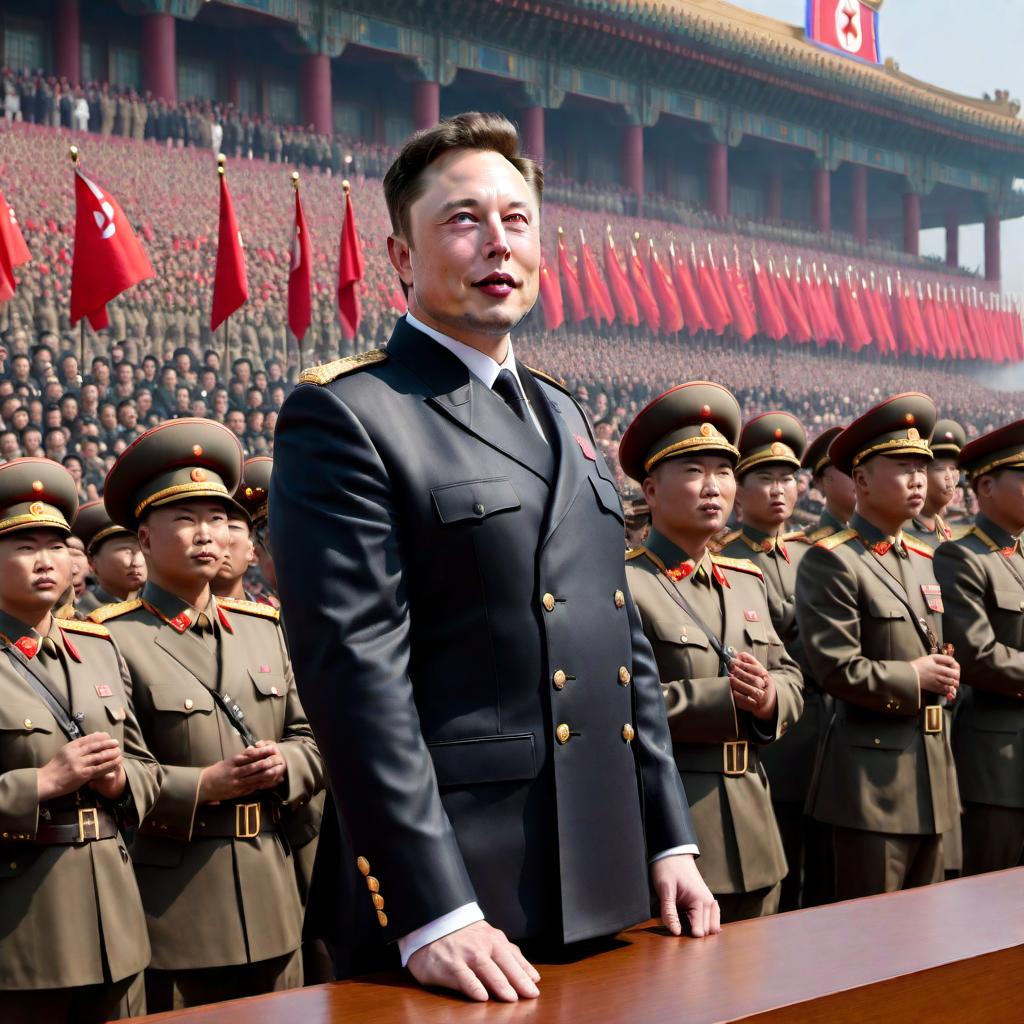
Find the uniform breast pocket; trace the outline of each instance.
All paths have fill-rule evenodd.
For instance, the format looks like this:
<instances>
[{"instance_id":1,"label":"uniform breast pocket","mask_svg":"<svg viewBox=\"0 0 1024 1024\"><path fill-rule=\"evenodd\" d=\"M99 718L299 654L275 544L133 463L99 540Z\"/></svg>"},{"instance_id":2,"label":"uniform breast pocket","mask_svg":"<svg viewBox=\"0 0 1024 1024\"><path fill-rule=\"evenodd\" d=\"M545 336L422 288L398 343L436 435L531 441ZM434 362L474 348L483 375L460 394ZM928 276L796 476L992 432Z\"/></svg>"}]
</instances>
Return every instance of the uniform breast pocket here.
<instances>
[{"instance_id":1,"label":"uniform breast pocket","mask_svg":"<svg viewBox=\"0 0 1024 1024\"><path fill-rule=\"evenodd\" d=\"M255 692L255 703L252 709L252 720L249 724L257 734L265 732L272 721L273 735L263 735L258 737L276 740L282 732L287 692L287 683L282 673L255 671L249 669L248 673Z\"/></svg>"},{"instance_id":2,"label":"uniform breast pocket","mask_svg":"<svg viewBox=\"0 0 1024 1024\"><path fill-rule=\"evenodd\" d=\"M443 485L431 488L431 495L436 514L443 524L470 524L482 521L494 515L513 512L521 507L521 501L508 478L490 478Z\"/></svg>"},{"instance_id":3,"label":"uniform breast pocket","mask_svg":"<svg viewBox=\"0 0 1024 1024\"><path fill-rule=\"evenodd\" d=\"M897 648L903 647L894 641L894 634L905 629L911 629L908 612L896 598L870 597L867 602L867 619L862 629L862 645L866 656L886 660L897 657Z\"/></svg>"},{"instance_id":4,"label":"uniform breast pocket","mask_svg":"<svg viewBox=\"0 0 1024 1024\"><path fill-rule=\"evenodd\" d=\"M994 602L997 609L999 618L1011 628L1015 627L1019 630L1024 621L1024 594L1019 591L1012 591L996 590L993 594Z\"/></svg>"},{"instance_id":5,"label":"uniform breast pocket","mask_svg":"<svg viewBox=\"0 0 1024 1024\"><path fill-rule=\"evenodd\" d=\"M692 623L681 620L654 620L651 624L653 635L653 645L661 679L664 684L714 675L718 675L718 659L710 645L707 635ZM669 714L676 710L682 699L678 688L663 684L663 690Z\"/></svg>"},{"instance_id":6,"label":"uniform breast pocket","mask_svg":"<svg viewBox=\"0 0 1024 1024\"><path fill-rule=\"evenodd\" d=\"M197 733L207 726L214 711L214 701L210 692L197 684L191 687L175 683L150 685L148 693L153 712L151 720L144 729L147 743L159 760L163 755L171 763L183 763L183 757L187 757Z\"/></svg>"},{"instance_id":7,"label":"uniform breast pocket","mask_svg":"<svg viewBox=\"0 0 1024 1024\"><path fill-rule=\"evenodd\" d=\"M53 736L57 727L51 715L40 705L24 704L0 705L0 766L5 770L40 765L50 758L50 750L64 744L63 735Z\"/></svg>"}]
</instances>

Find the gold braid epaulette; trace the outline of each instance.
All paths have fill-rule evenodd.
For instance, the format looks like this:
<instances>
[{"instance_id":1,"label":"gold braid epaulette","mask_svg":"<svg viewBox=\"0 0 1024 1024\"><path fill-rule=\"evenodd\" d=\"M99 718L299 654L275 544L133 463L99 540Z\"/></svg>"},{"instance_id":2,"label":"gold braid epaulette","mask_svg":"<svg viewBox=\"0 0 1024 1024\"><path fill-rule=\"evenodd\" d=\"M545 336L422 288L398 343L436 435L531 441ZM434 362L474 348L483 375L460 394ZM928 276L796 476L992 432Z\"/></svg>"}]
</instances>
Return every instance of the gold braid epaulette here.
<instances>
[{"instance_id":1,"label":"gold braid epaulette","mask_svg":"<svg viewBox=\"0 0 1024 1024\"><path fill-rule=\"evenodd\" d=\"M711 553L711 559L713 564L733 569L755 575L760 579L764 581L764 576L761 570L755 563L748 559L741 559L733 558L714 553Z\"/></svg>"},{"instance_id":2,"label":"gold braid epaulette","mask_svg":"<svg viewBox=\"0 0 1024 1024\"><path fill-rule=\"evenodd\" d=\"M628 550L625 555L626 562L632 560L644 554L646 549L642 547L637 547Z\"/></svg>"},{"instance_id":3,"label":"gold braid epaulette","mask_svg":"<svg viewBox=\"0 0 1024 1024\"><path fill-rule=\"evenodd\" d=\"M245 614L249 614L271 619L276 622L280 620L280 611L272 606L245 600L225 598L218 598L217 601L219 605L229 610Z\"/></svg>"},{"instance_id":4,"label":"gold braid epaulette","mask_svg":"<svg viewBox=\"0 0 1024 1024\"><path fill-rule=\"evenodd\" d=\"M783 535L782 540L785 542L810 543L809 537L804 529L798 529Z\"/></svg>"},{"instance_id":5,"label":"gold braid epaulette","mask_svg":"<svg viewBox=\"0 0 1024 1024\"><path fill-rule=\"evenodd\" d=\"M905 546L910 550L914 552L930 559L934 559L934 548L914 537L903 534L903 541Z\"/></svg>"},{"instance_id":6,"label":"gold braid epaulette","mask_svg":"<svg viewBox=\"0 0 1024 1024\"><path fill-rule=\"evenodd\" d=\"M109 631L102 625L96 622L71 619L69 620L59 620L58 627L63 631L89 635L111 639Z\"/></svg>"},{"instance_id":7,"label":"gold braid epaulette","mask_svg":"<svg viewBox=\"0 0 1024 1024\"><path fill-rule=\"evenodd\" d=\"M741 536L741 530L734 530L726 533L719 537L711 539L708 544L708 548L713 552L718 552L722 550L729 544Z\"/></svg>"},{"instance_id":8,"label":"gold braid epaulette","mask_svg":"<svg viewBox=\"0 0 1024 1024\"><path fill-rule=\"evenodd\" d=\"M550 384L571 397L571 393L568 390L563 379L556 378L541 370L527 366L527 368L532 375Z\"/></svg>"},{"instance_id":9,"label":"gold braid epaulette","mask_svg":"<svg viewBox=\"0 0 1024 1024\"><path fill-rule=\"evenodd\" d=\"M88 616L87 621L99 624L141 608L143 604L139 598L127 601L109 604L96 609Z\"/></svg>"},{"instance_id":10,"label":"gold braid epaulette","mask_svg":"<svg viewBox=\"0 0 1024 1024\"><path fill-rule=\"evenodd\" d=\"M858 536L857 531L853 529L847 529L832 534L815 543L815 546L823 548L827 550L831 550L841 545Z\"/></svg>"},{"instance_id":11,"label":"gold braid epaulette","mask_svg":"<svg viewBox=\"0 0 1024 1024\"><path fill-rule=\"evenodd\" d=\"M382 363L387 361L388 355L385 349L374 349L364 353L342 358L331 362L308 368L302 372L299 378L299 383L310 383L320 385L326 385L342 377L358 370Z\"/></svg>"},{"instance_id":12,"label":"gold braid epaulette","mask_svg":"<svg viewBox=\"0 0 1024 1024\"><path fill-rule=\"evenodd\" d=\"M837 532L834 527L827 525L820 527L809 534L805 534L805 538L808 543L813 545L826 538L833 535Z\"/></svg>"}]
</instances>

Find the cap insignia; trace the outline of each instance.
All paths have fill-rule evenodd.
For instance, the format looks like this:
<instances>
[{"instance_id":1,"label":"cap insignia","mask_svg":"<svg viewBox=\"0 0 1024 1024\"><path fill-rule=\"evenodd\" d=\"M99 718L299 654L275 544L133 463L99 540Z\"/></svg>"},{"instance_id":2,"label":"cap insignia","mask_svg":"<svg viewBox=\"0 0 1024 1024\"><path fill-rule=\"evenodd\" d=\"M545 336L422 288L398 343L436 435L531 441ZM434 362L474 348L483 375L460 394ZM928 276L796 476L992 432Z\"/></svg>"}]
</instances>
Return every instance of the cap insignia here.
<instances>
[{"instance_id":1,"label":"cap insignia","mask_svg":"<svg viewBox=\"0 0 1024 1024\"><path fill-rule=\"evenodd\" d=\"M709 423L705 423L700 425L700 432L702 436L707 437L711 436L714 432L712 427Z\"/></svg>"},{"instance_id":2,"label":"cap insignia","mask_svg":"<svg viewBox=\"0 0 1024 1024\"><path fill-rule=\"evenodd\" d=\"M920 436L919 432L916 428L912 427L907 430L907 436L908 440L914 441L919 440Z\"/></svg>"},{"instance_id":3,"label":"cap insignia","mask_svg":"<svg viewBox=\"0 0 1024 1024\"><path fill-rule=\"evenodd\" d=\"M29 511L32 516L37 517L42 516L44 512L44 505L40 502L33 502L29 507Z\"/></svg>"},{"instance_id":4,"label":"cap insignia","mask_svg":"<svg viewBox=\"0 0 1024 1024\"><path fill-rule=\"evenodd\" d=\"M199 483L205 482L206 478L206 472L201 468L196 468L191 471L190 476L193 481Z\"/></svg>"}]
</instances>

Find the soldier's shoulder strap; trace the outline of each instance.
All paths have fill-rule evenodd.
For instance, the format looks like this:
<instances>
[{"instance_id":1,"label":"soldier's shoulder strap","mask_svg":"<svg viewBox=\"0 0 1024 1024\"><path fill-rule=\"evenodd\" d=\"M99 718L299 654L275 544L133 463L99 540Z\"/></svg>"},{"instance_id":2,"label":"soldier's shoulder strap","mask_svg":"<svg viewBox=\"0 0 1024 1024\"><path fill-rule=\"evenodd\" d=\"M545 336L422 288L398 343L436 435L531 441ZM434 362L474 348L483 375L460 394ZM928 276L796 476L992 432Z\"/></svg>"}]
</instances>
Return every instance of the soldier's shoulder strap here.
<instances>
[{"instance_id":1,"label":"soldier's shoulder strap","mask_svg":"<svg viewBox=\"0 0 1024 1024\"><path fill-rule=\"evenodd\" d=\"M808 543L813 545L837 532L834 527L825 525L809 533L805 534L805 538Z\"/></svg>"},{"instance_id":2,"label":"soldier's shoulder strap","mask_svg":"<svg viewBox=\"0 0 1024 1024\"><path fill-rule=\"evenodd\" d=\"M89 614L87 621L100 624L131 612L143 606L143 602L139 599L132 600L104 605Z\"/></svg>"},{"instance_id":3,"label":"soldier's shoulder strap","mask_svg":"<svg viewBox=\"0 0 1024 1024\"><path fill-rule=\"evenodd\" d=\"M908 550L912 551L929 559L933 559L935 549L931 546L917 538L904 534L903 539L904 543Z\"/></svg>"},{"instance_id":4,"label":"soldier's shoulder strap","mask_svg":"<svg viewBox=\"0 0 1024 1024\"><path fill-rule=\"evenodd\" d=\"M713 552L719 552L735 540L741 536L741 530L736 529L728 532L717 538L712 538L708 546Z\"/></svg>"},{"instance_id":5,"label":"soldier's shoulder strap","mask_svg":"<svg viewBox=\"0 0 1024 1024\"><path fill-rule=\"evenodd\" d=\"M745 558L733 558L724 556L716 553L712 553L711 557L713 564L723 567L743 572L754 575L763 580L764 578L762 571L753 561Z\"/></svg>"},{"instance_id":6,"label":"soldier's shoulder strap","mask_svg":"<svg viewBox=\"0 0 1024 1024\"><path fill-rule=\"evenodd\" d=\"M280 620L280 611L272 606L246 600L226 598L217 598L218 605L235 612L252 615L273 620L275 622Z\"/></svg>"},{"instance_id":7,"label":"soldier's shoulder strap","mask_svg":"<svg viewBox=\"0 0 1024 1024\"><path fill-rule=\"evenodd\" d=\"M625 555L626 561L630 561L645 554L645 549L642 547L637 547L628 550Z\"/></svg>"},{"instance_id":8,"label":"soldier's shoulder strap","mask_svg":"<svg viewBox=\"0 0 1024 1024\"><path fill-rule=\"evenodd\" d=\"M970 535L974 532L974 525L966 524L961 523L950 527L952 540L958 540Z\"/></svg>"},{"instance_id":9,"label":"soldier's shoulder strap","mask_svg":"<svg viewBox=\"0 0 1024 1024\"><path fill-rule=\"evenodd\" d=\"M840 546L857 537L857 531L849 528L832 534L816 542L815 546L823 548L827 550L832 550Z\"/></svg>"},{"instance_id":10,"label":"soldier's shoulder strap","mask_svg":"<svg viewBox=\"0 0 1024 1024\"><path fill-rule=\"evenodd\" d=\"M528 371L535 377L553 386L564 393L571 396L566 386L564 379L557 378L539 369L533 367L527 366Z\"/></svg>"},{"instance_id":11,"label":"soldier's shoulder strap","mask_svg":"<svg viewBox=\"0 0 1024 1024\"><path fill-rule=\"evenodd\" d=\"M356 371L386 362L389 357L385 349L374 349L363 353L342 358L323 364L311 367L303 371L299 378L299 383L310 383L320 385L325 385Z\"/></svg>"},{"instance_id":12,"label":"soldier's shoulder strap","mask_svg":"<svg viewBox=\"0 0 1024 1024\"><path fill-rule=\"evenodd\" d=\"M666 572L667 568L660 558L646 547L640 546L629 550L626 554L626 561L634 561L643 556L661 572Z\"/></svg>"},{"instance_id":13,"label":"soldier's shoulder strap","mask_svg":"<svg viewBox=\"0 0 1024 1024\"><path fill-rule=\"evenodd\" d=\"M106 627L97 622L86 620L68 619L70 620L60 620L57 625L63 632L67 632L90 635L104 638L111 639L111 635Z\"/></svg>"},{"instance_id":14,"label":"soldier's shoulder strap","mask_svg":"<svg viewBox=\"0 0 1024 1024\"><path fill-rule=\"evenodd\" d=\"M785 542L790 542L803 543L807 544L811 543L809 536L804 529L797 529L784 534L782 540Z\"/></svg>"}]
</instances>

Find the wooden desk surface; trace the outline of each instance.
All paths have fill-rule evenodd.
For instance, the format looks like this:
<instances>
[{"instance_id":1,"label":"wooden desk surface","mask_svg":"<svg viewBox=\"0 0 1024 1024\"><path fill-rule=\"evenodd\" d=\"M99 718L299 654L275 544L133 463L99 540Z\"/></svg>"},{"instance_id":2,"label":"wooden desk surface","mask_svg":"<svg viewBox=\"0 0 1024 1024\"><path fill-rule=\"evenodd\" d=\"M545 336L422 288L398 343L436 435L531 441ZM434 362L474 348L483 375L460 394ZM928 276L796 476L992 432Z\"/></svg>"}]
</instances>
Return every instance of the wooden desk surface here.
<instances>
[{"instance_id":1,"label":"wooden desk surface","mask_svg":"<svg viewBox=\"0 0 1024 1024\"><path fill-rule=\"evenodd\" d=\"M672 939L654 922L631 929L585 958L565 964L537 965L542 975L540 999L512 1004L479 1004L415 988L406 974L387 974L148 1017L144 1021L180 1021L184 1024L349 1024L427 1024L516 1022L586 1024L738 1021L805 1024L886 1021L1016 1021L1024 1017L1024 867L914 890L729 925L720 936L704 940Z\"/></svg>"}]
</instances>

